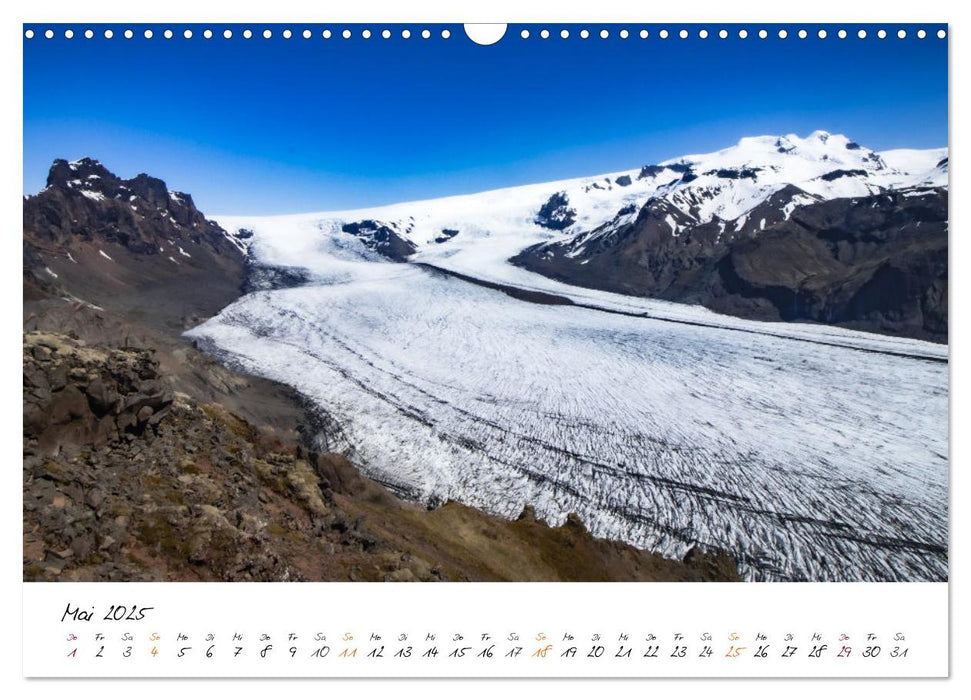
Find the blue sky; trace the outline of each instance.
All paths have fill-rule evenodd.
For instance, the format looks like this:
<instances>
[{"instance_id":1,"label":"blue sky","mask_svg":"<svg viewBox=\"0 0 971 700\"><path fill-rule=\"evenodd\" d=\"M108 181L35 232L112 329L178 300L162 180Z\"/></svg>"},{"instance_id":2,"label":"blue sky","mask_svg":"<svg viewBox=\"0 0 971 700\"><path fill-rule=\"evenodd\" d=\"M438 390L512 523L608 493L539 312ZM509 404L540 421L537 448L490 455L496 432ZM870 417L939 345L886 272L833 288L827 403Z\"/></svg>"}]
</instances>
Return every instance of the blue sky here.
<instances>
[{"instance_id":1,"label":"blue sky","mask_svg":"<svg viewBox=\"0 0 971 700\"><path fill-rule=\"evenodd\" d=\"M451 39L420 39L421 26L411 26L412 38L400 39L401 25L393 26L393 39L379 37L384 25L368 25L374 36L360 38L365 25L352 26L353 37L320 38L325 25L308 25L314 37L281 38L282 26L273 26L273 38L242 38L243 26L228 25L234 36L202 39L203 26L191 25L195 38L162 38L163 25L137 25L134 39L123 39L124 26L115 26L113 39L80 37L86 26L59 25L54 40L39 36L48 26L33 26L38 36L24 42L24 193L42 189L52 159L94 156L123 178L144 172L166 179L171 188L189 192L206 214L269 214L361 207L627 169L688 153L717 150L747 135L796 133L804 136L817 128L843 134L873 149L947 146L947 41L935 38L936 25L922 41L909 26L907 39L876 39L876 27L861 41L852 25L848 39L815 39L816 25L789 26L789 39L756 37L759 26L748 26L749 38L737 39L738 25L724 41L714 35L722 25L709 26L710 38L700 39L695 24L688 39L658 37L659 26L648 26L651 38L619 37L617 25L608 39L578 39L580 25L551 25L552 36L544 41L530 25L531 39L521 40L517 24L495 46L481 47L468 40L460 26L449 26ZM810 30L810 39L795 38L799 26ZM146 26L155 30L153 39L141 38ZM563 26L572 32L569 40L558 38ZM62 38L68 26L76 31L73 39Z\"/></svg>"}]
</instances>

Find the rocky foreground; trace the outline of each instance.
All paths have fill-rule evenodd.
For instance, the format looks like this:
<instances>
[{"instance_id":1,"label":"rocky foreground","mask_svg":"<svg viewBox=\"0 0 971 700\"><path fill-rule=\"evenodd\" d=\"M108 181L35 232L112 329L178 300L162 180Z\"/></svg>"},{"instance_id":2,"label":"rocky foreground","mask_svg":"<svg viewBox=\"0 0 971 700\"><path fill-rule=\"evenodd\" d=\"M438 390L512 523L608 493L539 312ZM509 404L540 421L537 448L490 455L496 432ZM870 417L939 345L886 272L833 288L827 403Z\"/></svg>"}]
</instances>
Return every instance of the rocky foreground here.
<instances>
[{"instance_id":1,"label":"rocky foreground","mask_svg":"<svg viewBox=\"0 0 971 700\"><path fill-rule=\"evenodd\" d=\"M288 580L415 581L463 580L735 580L735 566L730 557L693 552L685 562L672 561L620 544L592 538L576 516L553 528L537 521L528 507L516 522L505 521L454 503L429 511L398 499L378 484L365 478L340 455L312 453L260 430L219 403L201 403L170 387L150 349L93 347L63 334L35 331L24 334L24 580L132 581L153 580L284 581Z\"/></svg>"}]
</instances>

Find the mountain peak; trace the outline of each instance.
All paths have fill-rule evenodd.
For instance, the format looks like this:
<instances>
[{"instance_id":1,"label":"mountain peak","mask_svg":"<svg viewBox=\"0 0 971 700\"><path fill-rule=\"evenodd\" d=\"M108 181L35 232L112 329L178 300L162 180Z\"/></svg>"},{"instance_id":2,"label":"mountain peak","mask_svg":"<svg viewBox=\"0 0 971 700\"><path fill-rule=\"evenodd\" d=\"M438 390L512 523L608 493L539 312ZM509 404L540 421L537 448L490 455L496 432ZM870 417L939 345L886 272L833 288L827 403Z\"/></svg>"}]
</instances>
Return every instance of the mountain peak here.
<instances>
[{"instance_id":1,"label":"mountain peak","mask_svg":"<svg viewBox=\"0 0 971 700\"><path fill-rule=\"evenodd\" d=\"M758 167L767 172L773 180L797 182L802 182L835 170L860 171L873 175L883 172L886 166L879 154L852 141L845 135L816 130L804 137L796 134L751 136L742 138L734 145L715 152L690 155L666 162L661 165L679 164L688 165L700 171L736 170L747 167Z\"/></svg>"},{"instance_id":2,"label":"mountain peak","mask_svg":"<svg viewBox=\"0 0 971 700\"><path fill-rule=\"evenodd\" d=\"M60 159L54 159L47 180L47 187L76 192L86 196L90 199L108 198L130 201L138 197L160 211L177 210L186 207L194 209L191 197L185 193L171 196L164 180L141 173L130 179L122 179L110 171L97 159L86 157L71 161Z\"/></svg>"},{"instance_id":3,"label":"mountain peak","mask_svg":"<svg viewBox=\"0 0 971 700\"><path fill-rule=\"evenodd\" d=\"M782 135L766 135L750 137L743 137L734 148L739 149L764 149L781 153L788 153L796 151L812 151L824 147L844 148L849 144L856 146L849 138L841 134L833 134L824 130L815 130L805 137L801 137L794 133ZM733 150L726 148L723 152ZM849 150L855 150L851 146Z\"/></svg>"},{"instance_id":4,"label":"mountain peak","mask_svg":"<svg viewBox=\"0 0 971 700\"><path fill-rule=\"evenodd\" d=\"M55 159L51 166L46 183L48 187L70 187L72 183L88 180L117 180L116 176L105 168L98 160L88 157L68 162L64 159Z\"/></svg>"},{"instance_id":5,"label":"mountain peak","mask_svg":"<svg viewBox=\"0 0 971 700\"><path fill-rule=\"evenodd\" d=\"M82 168L99 167L103 167L99 160L89 157L83 157L68 163L69 167L73 169Z\"/></svg>"},{"instance_id":6,"label":"mountain peak","mask_svg":"<svg viewBox=\"0 0 971 700\"><path fill-rule=\"evenodd\" d=\"M95 158L87 157L72 161L57 158L51 165L46 188L35 196L25 198L25 229L43 233L50 238L69 243L76 235L88 241L99 238L108 243L120 244L134 254L151 256L171 252L177 253L169 259L176 264L184 264L191 255L191 246L206 245L220 254L227 241L234 249L230 255L236 256L245 250L245 245L208 219L197 208L190 194L182 192L170 192L163 180L141 173L130 179L119 178ZM49 207L42 213L33 207L40 202Z\"/></svg>"}]
</instances>

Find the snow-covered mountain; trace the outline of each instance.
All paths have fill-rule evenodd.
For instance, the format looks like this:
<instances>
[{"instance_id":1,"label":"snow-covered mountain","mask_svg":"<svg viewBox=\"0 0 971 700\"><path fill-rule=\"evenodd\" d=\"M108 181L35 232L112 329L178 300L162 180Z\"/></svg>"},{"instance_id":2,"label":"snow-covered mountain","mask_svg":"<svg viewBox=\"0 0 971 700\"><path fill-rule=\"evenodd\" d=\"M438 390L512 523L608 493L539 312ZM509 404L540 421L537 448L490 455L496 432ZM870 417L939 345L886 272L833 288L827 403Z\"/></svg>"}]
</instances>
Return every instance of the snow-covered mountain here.
<instances>
[{"instance_id":1,"label":"snow-covered mountain","mask_svg":"<svg viewBox=\"0 0 971 700\"><path fill-rule=\"evenodd\" d=\"M263 263L293 265L308 254L305 229L322 231L348 246L356 238L368 249L397 261L421 262L498 282L524 283L506 262L514 256L516 264L572 285L699 304L721 312L761 320L812 320L943 341L946 335L946 237L948 162L946 149L874 152L842 136L817 131L802 139L794 135L744 138L736 145L715 153L687 156L624 172L367 209L273 218L273 237L257 236L254 250ZM748 279L734 268L726 281L716 267L738 244L774 228L804 229L816 226L826 230L818 241L789 240L791 248L758 265L777 267L779 279ZM868 298L882 295L881 279L896 278L900 266L913 289L903 308L873 307ZM890 228L876 236L895 240L867 251L859 240L832 241L831 230L865 231ZM260 225L261 219L218 218L229 229ZM913 237L927 253L915 263ZM777 300L767 288L783 287L787 291ZM857 212L872 208L868 222L862 222ZM804 224L803 210L821 221ZM847 249L855 250L853 260L845 258ZM835 201L840 205L819 208L820 204ZM802 255L815 248L809 260Z\"/></svg>"},{"instance_id":2,"label":"snow-covered mountain","mask_svg":"<svg viewBox=\"0 0 971 700\"><path fill-rule=\"evenodd\" d=\"M358 210L304 215L311 219L347 222L372 221L422 250L445 243L442 232L451 231L474 235L488 232L494 235L543 233L565 237L592 230L628 215L652 199L664 199L672 205L672 215L683 217L696 224L717 219L734 222L789 184L805 193L780 204L790 215L794 206L820 200L869 196L890 190L913 191L947 186L947 149L872 151L844 137L817 130L804 139L793 135L744 138L736 145L714 153L685 156L634 170L465 195ZM681 226L672 222L672 235L677 235ZM219 217L230 223L234 217Z\"/></svg>"},{"instance_id":3,"label":"snow-covered mountain","mask_svg":"<svg viewBox=\"0 0 971 700\"><path fill-rule=\"evenodd\" d=\"M582 255L585 246L611 230L606 223L616 226L632 221L640 209L637 205L654 200L653 206L662 210L672 238L693 227L716 221L725 239L747 231L763 230L771 219L789 220L796 208L821 201L845 198L863 198L891 191L916 193L948 186L947 149L889 151L881 154L865 148L843 136L817 130L804 140L794 135L744 138L737 145L714 153L687 156L642 168L635 178L646 185L645 199L628 200L609 222L595 222L583 227L587 233L570 238L569 253L574 257ZM764 216L756 217L752 214L764 203L771 203Z\"/></svg>"},{"instance_id":4,"label":"snow-covered mountain","mask_svg":"<svg viewBox=\"0 0 971 700\"><path fill-rule=\"evenodd\" d=\"M530 247L512 259L532 271L581 286L697 304L719 312L760 320L814 321L947 342L947 242L948 236L947 159L938 151L893 151L885 157L863 151L843 138L816 136L798 144L789 139L760 139L717 154L682 158L674 164L690 168L681 179L648 199L643 206L625 209L614 219L596 228ZM831 141L841 145L831 154ZM755 161L748 151L759 152Z\"/></svg>"},{"instance_id":5,"label":"snow-covered mountain","mask_svg":"<svg viewBox=\"0 0 971 700\"><path fill-rule=\"evenodd\" d=\"M891 298L906 312L911 282L924 284L921 324L942 308L933 285L942 235L946 262L946 151L873 152L842 137L817 132L804 139L793 136L743 139L736 147L619 173L355 211L271 217L216 217L222 226L248 244L254 290L190 333L201 346L236 367L289 384L334 418L342 432L320 437L326 448L341 450L381 480L430 503L452 498L512 518L528 505L555 524L575 511L594 534L681 557L694 546L725 548L751 579L874 580L939 580L947 576L947 346L910 337L872 334L833 325L759 321L573 281L573 269L533 271L543 259L575 261L576 268L669 275L680 285L696 257L731 258L735 274L762 294L777 293L760 275L783 263L821 281L805 288L847 304L833 289L854 288L853 304L885 297L871 279L903 292ZM922 260L920 269L898 268L907 255ZM607 262L629 259L644 265L627 268Z\"/></svg>"}]
</instances>

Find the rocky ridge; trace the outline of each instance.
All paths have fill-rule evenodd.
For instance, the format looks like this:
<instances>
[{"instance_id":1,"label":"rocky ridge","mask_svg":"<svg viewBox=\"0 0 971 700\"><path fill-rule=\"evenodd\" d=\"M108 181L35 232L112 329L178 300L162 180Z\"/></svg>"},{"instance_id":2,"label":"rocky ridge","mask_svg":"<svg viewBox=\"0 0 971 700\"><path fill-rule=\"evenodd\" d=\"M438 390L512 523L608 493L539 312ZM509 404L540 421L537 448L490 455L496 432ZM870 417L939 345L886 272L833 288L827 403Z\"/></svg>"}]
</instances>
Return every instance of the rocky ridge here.
<instances>
[{"instance_id":1,"label":"rocky ridge","mask_svg":"<svg viewBox=\"0 0 971 700\"><path fill-rule=\"evenodd\" d=\"M25 197L23 204L23 263L25 300L59 297L118 312L167 331L181 331L214 314L237 297L245 278L245 238L232 236L198 210L189 194L168 190L165 181L141 173L132 179L121 179L96 160L85 158L75 161L55 160L50 169L46 187L36 195Z\"/></svg>"},{"instance_id":2,"label":"rocky ridge","mask_svg":"<svg viewBox=\"0 0 971 700\"><path fill-rule=\"evenodd\" d=\"M636 212L626 208L613 220L595 230L567 240L538 245L521 252L511 261L528 269L571 284L628 294L703 305L718 312L766 321L811 321L947 342L948 224L947 190L941 188L876 194L864 197L821 200L794 186L788 186L735 222L716 218L702 223L664 199L652 199Z\"/></svg>"}]
</instances>

